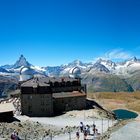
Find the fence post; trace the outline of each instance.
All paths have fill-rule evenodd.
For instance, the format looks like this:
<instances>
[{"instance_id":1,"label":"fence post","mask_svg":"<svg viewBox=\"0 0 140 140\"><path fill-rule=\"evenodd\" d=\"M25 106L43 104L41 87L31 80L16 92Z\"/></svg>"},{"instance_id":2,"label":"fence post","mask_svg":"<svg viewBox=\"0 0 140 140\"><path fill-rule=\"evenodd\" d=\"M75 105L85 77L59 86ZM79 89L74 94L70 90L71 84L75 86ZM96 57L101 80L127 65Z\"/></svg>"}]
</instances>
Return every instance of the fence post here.
<instances>
[{"instance_id":1,"label":"fence post","mask_svg":"<svg viewBox=\"0 0 140 140\"><path fill-rule=\"evenodd\" d=\"M85 111L84 112L84 122L86 120Z\"/></svg>"},{"instance_id":2,"label":"fence post","mask_svg":"<svg viewBox=\"0 0 140 140\"><path fill-rule=\"evenodd\" d=\"M102 119L102 136L103 134L103 117Z\"/></svg>"},{"instance_id":3,"label":"fence post","mask_svg":"<svg viewBox=\"0 0 140 140\"><path fill-rule=\"evenodd\" d=\"M27 140L27 134L25 134L25 140Z\"/></svg>"},{"instance_id":4,"label":"fence post","mask_svg":"<svg viewBox=\"0 0 140 140\"><path fill-rule=\"evenodd\" d=\"M69 140L71 140L71 132L69 130L68 134L69 132Z\"/></svg>"},{"instance_id":5,"label":"fence post","mask_svg":"<svg viewBox=\"0 0 140 140\"><path fill-rule=\"evenodd\" d=\"M50 140L52 140L52 132L50 135Z\"/></svg>"},{"instance_id":6,"label":"fence post","mask_svg":"<svg viewBox=\"0 0 140 140\"><path fill-rule=\"evenodd\" d=\"M109 118L108 120L108 130L109 128Z\"/></svg>"}]
</instances>

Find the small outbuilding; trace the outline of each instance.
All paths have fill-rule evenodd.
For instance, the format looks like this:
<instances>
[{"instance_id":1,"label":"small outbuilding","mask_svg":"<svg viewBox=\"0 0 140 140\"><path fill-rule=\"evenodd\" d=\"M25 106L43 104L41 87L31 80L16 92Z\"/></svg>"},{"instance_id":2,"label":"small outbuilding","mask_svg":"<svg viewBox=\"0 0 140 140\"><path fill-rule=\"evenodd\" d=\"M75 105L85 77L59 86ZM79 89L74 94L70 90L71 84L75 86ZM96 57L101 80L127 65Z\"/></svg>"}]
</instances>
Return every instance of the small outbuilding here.
<instances>
[{"instance_id":1,"label":"small outbuilding","mask_svg":"<svg viewBox=\"0 0 140 140\"><path fill-rule=\"evenodd\" d=\"M12 103L2 103L4 104L0 104L0 119L1 121L6 120L11 120L13 117L13 111L15 111L15 109Z\"/></svg>"}]
</instances>

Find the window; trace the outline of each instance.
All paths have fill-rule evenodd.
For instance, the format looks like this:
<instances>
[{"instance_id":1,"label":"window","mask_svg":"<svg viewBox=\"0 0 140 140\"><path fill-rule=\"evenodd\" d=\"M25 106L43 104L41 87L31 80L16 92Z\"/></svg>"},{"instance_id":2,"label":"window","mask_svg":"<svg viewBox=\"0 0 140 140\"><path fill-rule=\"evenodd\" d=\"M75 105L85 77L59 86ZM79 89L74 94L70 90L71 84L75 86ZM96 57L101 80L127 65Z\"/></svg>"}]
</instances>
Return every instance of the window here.
<instances>
[{"instance_id":1,"label":"window","mask_svg":"<svg viewBox=\"0 0 140 140\"><path fill-rule=\"evenodd\" d=\"M41 108L41 112L44 112L46 110L43 108Z\"/></svg>"},{"instance_id":2,"label":"window","mask_svg":"<svg viewBox=\"0 0 140 140\"><path fill-rule=\"evenodd\" d=\"M32 95L28 95L28 100L32 100Z\"/></svg>"},{"instance_id":3,"label":"window","mask_svg":"<svg viewBox=\"0 0 140 140\"><path fill-rule=\"evenodd\" d=\"M45 105L44 101L41 101L41 105L44 106Z\"/></svg>"},{"instance_id":4,"label":"window","mask_svg":"<svg viewBox=\"0 0 140 140\"><path fill-rule=\"evenodd\" d=\"M32 106L30 104L28 107L28 113L31 114L32 112Z\"/></svg>"},{"instance_id":5,"label":"window","mask_svg":"<svg viewBox=\"0 0 140 140\"><path fill-rule=\"evenodd\" d=\"M45 96L43 95L39 95L42 97L40 98L45 98Z\"/></svg>"},{"instance_id":6,"label":"window","mask_svg":"<svg viewBox=\"0 0 140 140\"><path fill-rule=\"evenodd\" d=\"M32 108L32 106L30 104L28 107L28 110L31 110Z\"/></svg>"}]
</instances>

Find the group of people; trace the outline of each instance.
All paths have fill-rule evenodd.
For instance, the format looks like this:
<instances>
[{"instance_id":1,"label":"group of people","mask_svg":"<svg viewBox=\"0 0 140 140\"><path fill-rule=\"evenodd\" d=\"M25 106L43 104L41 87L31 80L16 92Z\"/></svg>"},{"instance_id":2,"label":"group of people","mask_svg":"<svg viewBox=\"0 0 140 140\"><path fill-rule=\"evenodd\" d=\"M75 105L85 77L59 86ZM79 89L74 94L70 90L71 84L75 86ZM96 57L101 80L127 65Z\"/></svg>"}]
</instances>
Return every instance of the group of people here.
<instances>
[{"instance_id":1,"label":"group of people","mask_svg":"<svg viewBox=\"0 0 140 140\"><path fill-rule=\"evenodd\" d=\"M86 140L88 135L94 135L92 136L99 135L98 130L99 129L97 129L95 124L92 125L92 129L93 133L91 134L90 130L91 132L91 127L88 125L84 125L83 122L80 122L80 128L80 132L79 131L76 132L76 134L77 140L79 140L80 136L80 133L81 131L81 134L82 132L84 136L84 140Z\"/></svg>"},{"instance_id":2,"label":"group of people","mask_svg":"<svg viewBox=\"0 0 140 140\"><path fill-rule=\"evenodd\" d=\"M21 140L18 135L18 132L14 130L14 131L11 135L11 140Z\"/></svg>"}]
</instances>

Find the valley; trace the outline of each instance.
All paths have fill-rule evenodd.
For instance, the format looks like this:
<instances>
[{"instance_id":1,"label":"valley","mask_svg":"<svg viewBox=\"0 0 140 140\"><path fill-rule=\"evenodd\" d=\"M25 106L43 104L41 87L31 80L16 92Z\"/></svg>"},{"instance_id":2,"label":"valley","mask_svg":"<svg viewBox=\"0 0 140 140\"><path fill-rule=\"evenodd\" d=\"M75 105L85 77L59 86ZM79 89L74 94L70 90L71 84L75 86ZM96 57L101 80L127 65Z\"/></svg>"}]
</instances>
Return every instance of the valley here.
<instances>
[{"instance_id":1,"label":"valley","mask_svg":"<svg viewBox=\"0 0 140 140\"><path fill-rule=\"evenodd\" d=\"M96 93L88 93L88 98L94 99L95 100L101 105L110 110L121 109L125 109L132 110L132 111L140 113L140 92L136 91L138 92L128 93L130 92L115 92L117 93L111 92L106 92L98 93L100 92Z\"/></svg>"},{"instance_id":2,"label":"valley","mask_svg":"<svg viewBox=\"0 0 140 140\"><path fill-rule=\"evenodd\" d=\"M30 67L32 76L37 74L52 77L65 77L69 76L70 70L75 67L79 68L81 72L81 75L82 83L87 85L87 88L88 92L131 92L140 90L140 60L135 57L130 59L123 62L116 62L116 63L110 60L107 60L99 59L95 62L84 63L78 60L76 60L70 63L61 65L62 66L49 66L43 67L35 66L27 61L25 57L22 54L17 61L12 65L8 65L0 66L0 74L1 78L0 85L4 82L3 81L2 79L8 79L6 80L11 81L11 79L16 79L17 82L19 80L20 70L24 67ZM1 94L5 90L1 88L3 87L1 86L0 87Z\"/></svg>"}]
</instances>

